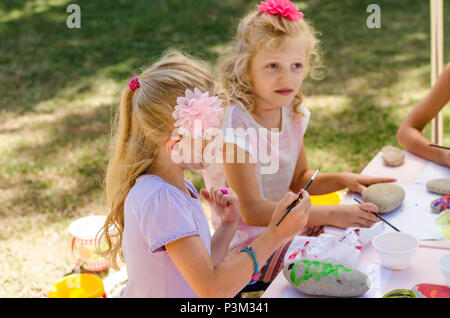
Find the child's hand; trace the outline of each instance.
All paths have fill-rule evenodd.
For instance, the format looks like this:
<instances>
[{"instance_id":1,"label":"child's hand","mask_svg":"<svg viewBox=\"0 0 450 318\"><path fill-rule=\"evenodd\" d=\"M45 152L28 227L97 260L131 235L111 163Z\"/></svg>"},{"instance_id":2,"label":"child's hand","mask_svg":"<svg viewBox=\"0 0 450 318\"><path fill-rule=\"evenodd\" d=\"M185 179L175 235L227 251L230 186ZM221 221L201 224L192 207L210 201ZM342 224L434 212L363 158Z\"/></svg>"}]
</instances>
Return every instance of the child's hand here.
<instances>
[{"instance_id":1,"label":"child's hand","mask_svg":"<svg viewBox=\"0 0 450 318\"><path fill-rule=\"evenodd\" d=\"M363 204L351 205L340 205L337 210L333 213L330 221L330 225L341 228L356 227L371 227L375 223L381 221L371 212L378 213L378 208L375 204L371 203L361 203Z\"/></svg>"},{"instance_id":2,"label":"child's hand","mask_svg":"<svg viewBox=\"0 0 450 318\"><path fill-rule=\"evenodd\" d=\"M351 191L361 194L364 189L368 186L373 184L380 183L394 182L397 180L393 178L375 177L351 173L342 173L341 178L342 185L347 188Z\"/></svg>"},{"instance_id":3,"label":"child's hand","mask_svg":"<svg viewBox=\"0 0 450 318\"><path fill-rule=\"evenodd\" d=\"M298 195L291 192L288 192L278 204L273 214L269 227L272 230L284 241L289 239L303 232L308 220L311 206L310 196L305 190L301 189L302 200L287 214L281 223L277 227L276 225L282 217L286 209L293 201L297 199Z\"/></svg>"},{"instance_id":4,"label":"child's hand","mask_svg":"<svg viewBox=\"0 0 450 318\"><path fill-rule=\"evenodd\" d=\"M207 200L211 207L222 220L223 223L233 224L237 224L240 218L239 214L238 205L238 197L232 192L230 188L226 189L229 194L225 194L218 188L211 188L210 191L203 189L199 193Z\"/></svg>"}]
</instances>

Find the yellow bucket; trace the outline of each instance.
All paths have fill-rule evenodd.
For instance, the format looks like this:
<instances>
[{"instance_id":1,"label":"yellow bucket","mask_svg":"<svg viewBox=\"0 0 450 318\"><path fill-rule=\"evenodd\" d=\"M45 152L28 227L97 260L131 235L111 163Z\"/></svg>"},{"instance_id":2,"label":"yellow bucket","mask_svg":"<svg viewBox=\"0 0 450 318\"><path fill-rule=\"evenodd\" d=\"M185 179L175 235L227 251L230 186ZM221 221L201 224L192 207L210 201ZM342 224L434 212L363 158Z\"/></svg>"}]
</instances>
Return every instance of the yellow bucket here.
<instances>
[{"instance_id":1,"label":"yellow bucket","mask_svg":"<svg viewBox=\"0 0 450 318\"><path fill-rule=\"evenodd\" d=\"M342 193L338 191L337 191L335 192L334 192L322 195L312 195L310 196L312 205L335 205L339 204L343 197Z\"/></svg>"},{"instance_id":2,"label":"yellow bucket","mask_svg":"<svg viewBox=\"0 0 450 318\"><path fill-rule=\"evenodd\" d=\"M106 298L106 294L105 294L102 280L98 277L92 274L73 274L66 276L61 280L54 284L53 288L48 292L48 297L51 298Z\"/></svg>"}]
</instances>

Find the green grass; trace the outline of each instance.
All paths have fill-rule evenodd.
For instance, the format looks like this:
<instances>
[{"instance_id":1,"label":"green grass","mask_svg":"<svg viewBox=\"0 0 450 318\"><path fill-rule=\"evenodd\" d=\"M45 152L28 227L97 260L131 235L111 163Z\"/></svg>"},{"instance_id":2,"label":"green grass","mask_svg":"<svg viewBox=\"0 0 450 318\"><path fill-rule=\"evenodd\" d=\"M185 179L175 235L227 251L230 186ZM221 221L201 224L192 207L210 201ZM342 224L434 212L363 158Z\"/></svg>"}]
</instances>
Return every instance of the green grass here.
<instances>
[{"instance_id":1,"label":"green grass","mask_svg":"<svg viewBox=\"0 0 450 318\"><path fill-rule=\"evenodd\" d=\"M68 0L3 0L0 4L0 225L0 296L45 296L52 283L73 269L67 225L74 219L92 213L107 213L103 188L111 121L117 109L120 91L141 66L147 65L168 48L174 47L215 64L219 53L230 40L239 18L260 1L238 0L219 1L195 0L77 1L81 8L81 29L67 29L66 22ZM396 145L395 134L398 126L409 111L429 91L430 55L429 1L418 0L398 1L380 0L382 29L370 30L365 26L367 5L372 1L338 1L310 0L296 2L321 35L325 66L325 78L318 81L307 79L303 88L312 117L305 138L308 162L311 167L321 166L324 171L346 171L359 172L386 143ZM450 145L450 110L444 110L445 144ZM200 189L204 181L197 172L187 172L186 176ZM445 33L444 61L450 61L450 32ZM444 26L450 24L450 6L446 5Z\"/></svg>"}]
</instances>

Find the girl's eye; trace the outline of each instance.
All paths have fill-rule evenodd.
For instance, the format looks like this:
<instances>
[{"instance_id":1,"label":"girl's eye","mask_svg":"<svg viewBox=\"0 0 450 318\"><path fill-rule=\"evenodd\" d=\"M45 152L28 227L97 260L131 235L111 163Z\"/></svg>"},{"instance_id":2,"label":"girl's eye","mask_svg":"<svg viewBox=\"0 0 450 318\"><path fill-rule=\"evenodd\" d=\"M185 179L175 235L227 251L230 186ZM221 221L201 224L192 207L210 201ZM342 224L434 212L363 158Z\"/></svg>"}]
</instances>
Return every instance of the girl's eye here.
<instances>
[{"instance_id":1,"label":"girl's eye","mask_svg":"<svg viewBox=\"0 0 450 318\"><path fill-rule=\"evenodd\" d=\"M293 68L298 69L302 68L302 64L301 63L297 63L293 65Z\"/></svg>"},{"instance_id":2,"label":"girl's eye","mask_svg":"<svg viewBox=\"0 0 450 318\"><path fill-rule=\"evenodd\" d=\"M267 66L269 69L274 69L278 67L279 66L275 63L272 63Z\"/></svg>"}]
</instances>

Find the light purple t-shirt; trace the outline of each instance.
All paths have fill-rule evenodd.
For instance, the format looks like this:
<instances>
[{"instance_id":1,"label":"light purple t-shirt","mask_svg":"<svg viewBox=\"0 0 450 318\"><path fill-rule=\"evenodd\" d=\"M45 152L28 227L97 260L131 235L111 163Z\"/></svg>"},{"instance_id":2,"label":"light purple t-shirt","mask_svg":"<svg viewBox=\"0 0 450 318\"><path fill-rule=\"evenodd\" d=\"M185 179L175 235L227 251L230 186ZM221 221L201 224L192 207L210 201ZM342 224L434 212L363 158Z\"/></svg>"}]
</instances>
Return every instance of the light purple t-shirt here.
<instances>
[{"instance_id":1,"label":"light purple t-shirt","mask_svg":"<svg viewBox=\"0 0 450 318\"><path fill-rule=\"evenodd\" d=\"M165 245L181 238L198 235L211 256L211 237L208 222L204 213L198 193L193 185L185 179L186 186L197 199L189 195L155 175L146 174L139 177L127 196L124 205L124 230L122 244L128 275L128 284L122 297L197 297L194 292L177 269L165 249Z\"/></svg>"}]
</instances>

